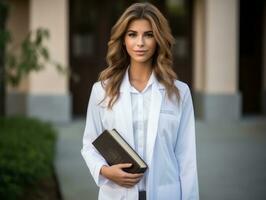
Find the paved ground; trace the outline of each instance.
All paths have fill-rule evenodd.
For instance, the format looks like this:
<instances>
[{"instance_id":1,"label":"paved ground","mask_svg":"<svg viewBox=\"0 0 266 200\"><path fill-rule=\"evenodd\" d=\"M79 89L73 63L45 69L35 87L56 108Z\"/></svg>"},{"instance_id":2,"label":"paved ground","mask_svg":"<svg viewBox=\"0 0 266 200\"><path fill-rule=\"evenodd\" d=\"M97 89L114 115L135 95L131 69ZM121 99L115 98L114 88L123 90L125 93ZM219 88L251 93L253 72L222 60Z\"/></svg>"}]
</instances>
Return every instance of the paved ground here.
<instances>
[{"instance_id":1,"label":"paved ground","mask_svg":"<svg viewBox=\"0 0 266 200\"><path fill-rule=\"evenodd\" d=\"M213 122L205 123L197 121L196 125L197 141L198 169L199 177L200 194L201 200L266 200L266 119L260 118L247 118L239 122L230 123L222 122L217 123ZM55 161L56 169L62 193L64 200L96 200L97 196L98 190L80 153L84 124L84 120L78 120L66 125L58 125L59 134L59 138L57 146L57 153Z\"/></svg>"},{"instance_id":2,"label":"paved ground","mask_svg":"<svg viewBox=\"0 0 266 200\"><path fill-rule=\"evenodd\" d=\"M57 153L55 161L56 170L63 200L96 200L98 193L98 189L96 185L95 185L87 167L80 153L82 146L82 138L84 126L84 121L76 121L70 124L58 126L59 133L59 137L57 145Z\"/></svg>"},{"instance_id":3,"label":"paved ground","mask_svg":"<svg viewBox=\"0 0 266 200\"><path fill-rule=\"evenodd\" d=\"M223 123L209 124L197 123L198 165L200 188L200 195L203 200L266 200L266 120L260 120L248 119L238 123L233 124Z\"/></svg>"}]
</instances>

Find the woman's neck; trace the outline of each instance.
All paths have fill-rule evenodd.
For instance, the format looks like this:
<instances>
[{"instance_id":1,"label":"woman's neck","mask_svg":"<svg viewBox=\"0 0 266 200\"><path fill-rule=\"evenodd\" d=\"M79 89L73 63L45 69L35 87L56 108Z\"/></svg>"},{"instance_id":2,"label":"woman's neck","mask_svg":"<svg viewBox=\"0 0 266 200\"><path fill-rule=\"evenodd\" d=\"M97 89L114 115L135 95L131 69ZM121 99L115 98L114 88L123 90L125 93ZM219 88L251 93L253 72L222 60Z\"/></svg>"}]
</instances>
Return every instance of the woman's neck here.
<instances>
[{"instance_id":1,"label":"woman's neck","mask_svg":"<svg viewBox=\"0 0 266 200\"><path fill-rule=\"evenodd\" d=\"M130 81L145 82L147 82L152 72L152 68L151 64L135 63L131 63L129 70L129 75Z\"/></svg>"}]
</instances>

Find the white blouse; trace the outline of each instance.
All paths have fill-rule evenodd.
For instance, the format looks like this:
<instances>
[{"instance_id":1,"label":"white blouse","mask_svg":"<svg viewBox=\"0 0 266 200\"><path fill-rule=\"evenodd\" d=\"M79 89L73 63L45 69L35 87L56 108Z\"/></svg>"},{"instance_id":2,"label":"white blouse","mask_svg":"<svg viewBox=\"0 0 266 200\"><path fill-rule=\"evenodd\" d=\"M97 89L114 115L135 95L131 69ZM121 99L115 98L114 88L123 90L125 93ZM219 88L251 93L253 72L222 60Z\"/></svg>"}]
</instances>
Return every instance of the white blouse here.
<instances>
[{"instance_id":1,"label":"white blouse","mask_svg":"<svg viewBox=\"0 0 266 200\"><path fill-rule=\"evenodd\" d=\"M130 88L131 99L132 111L133 129L134 139L135 148L136 152L140 155L143 160L146 161L146 150L147 132L148 116L149 114L151 97L152 85L154 82L154 74L152 73L145 88L140 92L132 86ZM143 177L138 184L138 187L139 191L146 190L146 178L145 173Z\"/></svg>"}]
</instances>

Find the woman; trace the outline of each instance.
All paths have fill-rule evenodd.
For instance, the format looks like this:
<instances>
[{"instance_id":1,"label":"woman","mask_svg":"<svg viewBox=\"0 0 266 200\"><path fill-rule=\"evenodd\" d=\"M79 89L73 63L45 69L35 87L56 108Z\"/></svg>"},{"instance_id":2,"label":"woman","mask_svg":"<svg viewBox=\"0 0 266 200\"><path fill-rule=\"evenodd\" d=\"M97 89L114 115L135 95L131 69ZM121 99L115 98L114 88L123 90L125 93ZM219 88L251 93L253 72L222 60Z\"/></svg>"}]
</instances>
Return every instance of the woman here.
<instances>
[{"instance_id":1,"label":"woman","mask_svg":"<svg viewBox=\"0 0 266 200\"><path fill-rule=\"evenodd\" d=\"M108 46L107 59L108 67L100 73L99 81L93 85L87 112L86 126L84 133L82 154L96 183L100 187L99 194L99 200L116 200L120 199L133 200L141 199L156 200L186 200L199 199L196 158L194 115L191 94L188 86L183 82L176 80L176 75L172 68L173 61L171 51L174 41L167 21L157 8L148 3L137 3L130 6L122 15L112 29L111 36ZM148 170L143 174L133 174L127 173L122 169L130 167L130 163L122 163L117 165L109 166L104 159L93 146L92 142L104 130L113 128L117 130L148 164Z\"/></svg>"}]
</instances>

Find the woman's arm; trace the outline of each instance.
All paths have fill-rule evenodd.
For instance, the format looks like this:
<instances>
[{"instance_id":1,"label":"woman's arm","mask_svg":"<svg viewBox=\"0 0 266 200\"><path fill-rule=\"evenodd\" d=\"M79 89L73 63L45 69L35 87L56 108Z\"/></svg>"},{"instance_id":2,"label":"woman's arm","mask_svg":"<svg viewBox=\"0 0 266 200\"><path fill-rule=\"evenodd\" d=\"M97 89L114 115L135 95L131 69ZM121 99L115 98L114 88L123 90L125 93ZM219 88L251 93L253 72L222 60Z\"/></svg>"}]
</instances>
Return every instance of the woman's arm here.
<instances>
[{"instance_id":1,"label":"woman's arm","mask_svg":"<svg viewBox=\"0 0 266 200\"><path fill-rule=\"evenodd\" d=\"M95 181L98 186L105 184L109 180L111 180L117 184L124 187L131 187L137 183L138 183L141 178L144 174L133 174L127 173L122 170L124 168L129 167L128 164L121 164L109 166L105 160L98 152L91 143L97 138L97 136L103 132L103 128L100 115L100 108L98 104L101 100L99 97L101 93L99 90L100 85L94 84L90 97L87 112L86 124L83 139L83 147L81 153L86 162Z\"/></svg>"},{"instance_id":2,"label":"woman's arm","mask_svg":"<svg viewBox=\"0 0 266 200\"><path fill-rule=\"evenodd\" d=\"M180 177L182 196L182 200L195 200L199 199L198 183L197 168L196 153L195 130L195 122L193 106L192 99L189 87L186 84L186 90L182 102L181 116L179 128L178 133L178 139L176 145L175 152L176 156L179 166L180 173Z\"/></svg>"},{"instance_id":3,"label":"woman's arm","mask_svg":"<svg viewBox=\"0 0 266 200\"><path fill-rule=\"evenodd\" d=\"M103 132L103 127L101 122L100 113L100 108L98 104L100 102L99 100L99 96L101 94L99 90L100 85L96 83L93 86L90 97L87 110L86 124L84 132L83 141L83 147L81 151L81 153L97 185L100 186L107 182L109 180L100 174L101 167L104 165L108 165L105 160L97 151L92 144L92 142L96 139L99 134Z\"/></svg>"}]
</instances>

